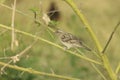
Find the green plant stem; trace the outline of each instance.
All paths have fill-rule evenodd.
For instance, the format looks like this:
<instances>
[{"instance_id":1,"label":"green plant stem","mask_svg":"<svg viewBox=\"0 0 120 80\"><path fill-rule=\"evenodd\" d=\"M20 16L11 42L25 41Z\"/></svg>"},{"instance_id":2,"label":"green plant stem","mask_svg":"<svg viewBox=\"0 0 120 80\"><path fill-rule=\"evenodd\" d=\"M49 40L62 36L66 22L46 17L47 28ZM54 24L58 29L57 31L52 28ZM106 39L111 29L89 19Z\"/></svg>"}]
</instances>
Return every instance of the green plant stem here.
<instances>
[{"instance_id":1,"label":"green plant stem","mask_svg":"<svg viewBox=\"0 0 120 80\"><path fill-rule=\"evenodd\" d=\"M15 29L15 33L16 32L29 36L42 41L54 46L59 48L63 50L64 50L64 48L54 43L42 38L32 34L19 30ZM67 50L65 51L76 56L83 59L91 62L94 63L101 65L101 63L89 58L83 56L77 53L75 53L69 50ZM0 27L10 30L12 30L12 28L4 25L0 24Z\"/></svg>"},{"instance_id":2,"label":"green plant stem","mask_svg":"<svg viewBox=\"0 0 120 80\"><path fill-rule=\"evenodd\" d=\"M103 53L102 58L104 67L107 71L111 79L112 80L117 80L117 76L113 70L112 69L110 64L109 63L107 56L104 54Z\"/></svg>"},{"instance_id":3,"label":"green plant stem","mask_svg":"<svg viewBox=\"0 0 120 80\"><path fill-rule=\"evenodd\" d=\"M72 7L75 12L79 17L85 25L86 26L86 30L90 33L92 37L95 42L99 52L103 51L102 50L102 48L100 44L99 43L99 42L96 37L94 33L93 31L92 33L92 30L87 21L84 17L83 15L79 10L78 8L77 10L77 8L73 1L71 0L63 0L67 2L65 3L67 3ZM107 57L107 61L105 58L104 60L104 56L105 56L107 55L102 55L103 57L102 58L103 64L107 63L106 67L104 64L105 69L108 71L109 71L109 69L111 69L110 71L113 73L111 73L107 72L109 73L107 74L112 75L110 76L112 80L117 80L116 77L116 75L114 76L113 77L114 73L112 69L110 66L108 59ZM16 10L17 12L30 18L32 18L32 17L18 10ZM0 3L0 5L9 9L13 9L8 6ZM62 49L60 46L56 46L58 47ZM79 57L81 58L80 55ZM51 31L52 31L52 30L51 29ZM101 64L101 63L100 62L100 64ZM109 67L109 68L108 68L108 67Z\"/></svg>"},{"instance_id":4,"label":"green plant stem","mask_svg":"<svg viewBox=\"0 0 120 80\"><path fill-rule=\"evenodd\" d=\"M120 24L120 22L118 22L118 23L114 28L111 34L110 35L110 36L103 50L102 51L103 54L106 50L109 44L112 39L113 36Z\"/></svg>"},{"instance_id":5,"label":"green plant stem","mask_svg":"<svg viewBox=\"0 0 120 80\"><path fill-rule=\"evenodd\" d=\"M116 74L118 74L120 70L120 61L115 71Z\"/></svg>"},{"instance_id":6,"label":"green plant stem","mask_svg":"<svg viewBox=\"0 0 120 80\"><path fill-rule=\"evenodd\" d=\"M101 72L96 66L96 65L90 62L90 63L94 69L94 71L95 69L97 73L98 71L98 75L99 73L101 77L105 80L107 80L105 76L104 76L102 72L101 74ZM76 48L76 49L79 53L83 53L80 55L86 56L86 55Z\"/></svg>"},{"instance_id":7,"label":"green plant stem","mask_svg":"<svg viewBox=\"0 0 120 80\"><path fill-rule=\"evenodd\" d=\"M102 72L101 74L101 72L96 66L96 65L90 62L90 63L92 66L96 71L97 73L98 71L98 75L99 73L101 77L105 80L107 80L105 76L104 76ZM80 51L80 50L76 48L76 49L79 53L83 53L80 55L87 56L85 54Z\"/></svg>"},{"instance_id":8,"label":"green plant stem","mask_svg":"<svg viewBox=\"0 0 120 80\"><path fill-rule=\"evenodd\" d=\"M31 18L33 17L20 11L16 9L15 11L19 13L20 14L21 14L30 18ZM1 3L0 2L0 6L2 6L8 9L12 10L12 8L8 6Z\"/></svg>"},{"instance_id":9,"label":"green plant stem","mask_svg":"<svg viewBox=\"0 0 120 80\"><path fill-rule=\"evenodd\" d=\"M20 14L25 16L31 19L35 19L33 17L27 14L22 12L22 11L16 9L15 11ZM0 6L4 7L8 9L12 10L12 8L8 6L1 3L0 2ZM41 22L39 22L41 21L36 19L36 21L37 23L42 25L42 26L46 27L46 25ZM50 31L54 32L55 30L49 27L47 27Z\"/></svg>"},{"instance_id":10,"label":"green plant stem","mask_svg":"<svg viewBox=\"0 0 120 80\"><path fill-rule=\"evenodd\" d=\"M110 65L108 58L107 59L106 54L102 54L101 51L103 50L98 39L97 38L91 27L88 23L88 22L85 18L83 14L81 12L77 7L73 1L74 0L64 0L66 3L70 5L73 10L78 16L81 21L82 21L86 28L86 29L89 33L96 45L97 49L99 52L100 54L101 52L100 56L101 54L101 59L103 62L104 67L108 73L111 79L112 80L117 80L117 77Z\"/></svg>"},{"instance_id":11,"label":"green plant stem","mask_svg":"<svg viewBox=\"0 0 120 80\"><path fill-rule=\"evenodd\" d=\"M89 33L93 39L96 45L97 49L99 49L100 53L102 50L102 48L99 42L91 28L91 27L88 23L87 19L85 19L84 15L83 15L74 3L73 0L64 0L65 2L69 4L74 11L78 16L79 18L84 24L86 28L86 29Z\"/></svg>"},{"instance_id":12,"label":"green plant stem","mask_svg":"<svg viewBox=\"0 0 120 80\"><path fill-rule=\"evenodd\" d=\"M31 69L27 68L25 68L13 65L7 64L6 66L6 63L2 62L0 62L0 65L8 67L14 69L21 71L27 72L33 74L46 76L50 77L63 79L68 80L80 80L80 79L68 77L67 76L57 75L55 74L42 72Z\"/></svg>"},{"instance_id":13,"label":"green plant stem","mask_svg":"<svg viewBox=\"0 0 120 80\"><path fill-rule=\"evenodd\" d=\"M91 64L93 67L100 75L104 80L107 80L105 76L104 76L102 72L100 72L100 71L92 62Z\"/></svg>"}]
</instances>

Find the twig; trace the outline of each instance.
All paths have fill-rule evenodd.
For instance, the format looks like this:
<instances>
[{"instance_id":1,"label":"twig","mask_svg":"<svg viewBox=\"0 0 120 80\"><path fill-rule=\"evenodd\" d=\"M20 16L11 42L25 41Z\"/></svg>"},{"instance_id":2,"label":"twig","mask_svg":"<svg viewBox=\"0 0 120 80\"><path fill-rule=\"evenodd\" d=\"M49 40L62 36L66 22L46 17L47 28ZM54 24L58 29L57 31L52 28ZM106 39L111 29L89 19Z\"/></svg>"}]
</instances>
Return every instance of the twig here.
<instances>
[{"instance_id":1,"label":"twig","mask_svg":"<svg viewBox=\"0 0 120 80\"><path fill-rule=\"evenodd\" d=\"M19 75L19 77L25 76L23 74L26 72L22 71Z\"/></svg>"},{"instance_id":2,"label":"twig","mask_svg":"<svg viewBox=\"0 0 120 80\"><path fill-rule=\"evenodd\" d=\"M106 50L110 42L111 41L114 34L118 27L119 27L120 23L119 21L116 26L114 28L106 44L104 48L103 49L102 53L104 53Z\"/></svg>"},{"instance_id":3,"label":"twig","mask_svg":"<svg viewBox=\"0 0 120 80\"><path fill-rule=\"evenodd\" d=\"M13 7L12 15L12 19L11 22L12 20L11 24L12 30L12 35L11 46L11 50L14 50L14 46L18 46L15 33L14 26L15 18L15 14L16 4L16 0L14 0L14 3L12 7Z\"/></svg>"},{"instance_id":4,"label":"twig","mask_svg":"<svg viewBox=\"0 0 120 80\"><path fill-rule=\"evenodd\" d=\"M59 48L63 50L64 50L64 48L56 44L45 39L37 36L23 31L16 29L15 30L16 32L29 36L42 41L54 46ZM94 60L80 55L80 54L72 52L73 51L67 50L65 51L76 56L83 59L88 61L91 62L101 65L101 63ZM10 27L0 24L0 27L7 28L5 29L12 30Z\"/></svg>"},{"instance_id":5,"label":"twig","mask_svg":"<svg viewBox=\"0 0 120 80\"><path fill-rule=\"evenodd\" d=\"M10 57L1 57L0 60L6 59L10 59Z\"/></svg>"},{"instance_id":6,"label":"twig","mask_svg":"<svg viewBox=\"0 0 120 80\"><path fill-rule=\"evenodd\" d=\"M29 15L24 13L21 11L16 9L16 12L25 16L26 16L31 19L35 19L33 17ZM46 24L44 24L41 22L39 21L41 20L36 19L35 21L39 24L40 24L44 27L46 27ZM0 5L8 9L11 9L12 11L12 8L6 5L0 3ZM53 32L55 31L51 28L49 27L48 27L48 29ZM42 10L41 9L41 11L42 11Z\"/></svg>"},{"instance_id":7,"label":"twig","mask_svg":"<svg viewBox=\"0 0 120 80\"><path fill-rule=\"evenodd\" d=\"M96 65L90 62L90 63L94 69L95 69L98 74L100 74L101 77L105 80L107 80L103 74L104 73L100 73L102 72L96 67ZM80 55L87 56L85 54L80 51L80 50L76 48L76 49L79 53L83 53Z\"/></svg>"},{"instance_id":8,"label":"twig","mask_svg":"<svg viewBox=\"0 0 120 80\"><path fill-rule=\"evenodd\" d=\"M7 64L3 62L0 62L0 66L1 65L14 69L21 71L27 72L33 74L39 75L52 77L57 78L68 80L79 80L81 79L73 78L69 77L60 75L53 74L42 72L31 69L21 67L17 66L14 66L9 64L5 65Z\"/></svg>"},{"instance_id":9,"label":"twig","mask_svg":"<svg viewBox=\"0 0 120 80\"><path fill-rule=\"evenodd\" d=\"M16 55L11 57L11 58L13 61L13 63L15 63L19 61L21 56L27 52L31 47L32 49L32 47L36 42L37 41L36 39L33 43L23 50L23 51Z\"/></svg>"},{"instance_id":10,"label":"twig","mask_svg":"<svg viewBox=\"0 0 120 80\"><path fill-rule=\"evenodd\" d=\"M21 14L30 18L34 18L33 17L20 11L16 9L15 11L20 14ZM0 2L0 6L2 6L8 9L12 10L14 9L10 7L1 3Z\"/></svg>"},{"instance_id":11,"label":"twig","mask_svg":"<svg viewBox=\"0 0 120 80\"><path fill-rule=\"evenodd\" d=\"M118 74L120 70L120 61L115 71L116 74Z\"/></svg>"},{"instance_id":12,"label":"twig","mask_svg":"<svg viewBox=\"0 0 120 80\"><path fill-rule=\"evenodd\" d=\"M1 35L8 31L9 30L5 30L1 32L0 35Z\"/></svg>"},{"instance_id":13,"label":"twig","mask_svg":"<svg viewBox=\"0 0 120 80\"><path fill-rule=\"evenodd\" d=\"M11 59L7 64L3 65L3 67L1 69L0 73L3 74L5 73L5 69L12 61Z\"/></svg>"},{"instance_id":14,"label":"twig","mask_svg":"<svg viewBox=\"0 0 120 80\"><path fill-rule=\"evenodd\" d=\"M32 48L32 47L36 42L37 41L36 39L33 43L26 48L21 52L15 55L16 56L6 57L0 58L1 59L11 59L13 63L15 63L20 60L20 57L31 48Z\"/></svg>"},{"instance_id":15,"label":"twig","mask_svg":"<svg viewBox=\"0 0 120 80\"><path fill-rule=\"evenodd\" d=\"M74 2L73 0L63 0L68 4L70 5L68 6L72 6L71 7L76 14L77 14L79 18L83 23L85 25L86 29L92 38L95 43L98 50L100 53L102 50L102 48L99 42L99 41L96 36L92 29L93 28L89 25L87 20L81 12L77 7Z\"/></svg>"},{"instance_id":16,"label":"twig","mask_svg":"<svg viewBox=\"0 0 120 80\"><path fill-rule=\"evenodd\" d=\"M51 74L55 74L54 70L51 68L50 67L50 71L53 73Z\"/></svg>"},{"instance_id":17,"label":"twig","mask_svg":"<svg viewBox=\"0 0 120 80\"><path fill-rule=\"evenodd\" d=\"M1 74L4 73L4 70L7 65L13 62L14 63L18 62L18 60L19 62L21 57L24 53L25 55L25 51L26 53L31 47L32 49L32 47L36 42L37 41L36 39L33 43L26 48L21 52L15 55L16 56L6 57L0 58L1 59L11 59L6 65L1 68Z\"/></svg>"},{"instance_id":18,"label":"twig","mask_svg":"<svg viewBox=\"0 0 120 80\"><path fill-rule=\"evenodd\" d=\"M90 34L90 35L94 42L100 55L101 55L101 59L103 63L103 65L106 70L108 74L111 79L112 80L117 80L117 76L113 70L111 66L107 56L105 54L101 54L102 50L103 50L101 45L98 39L93 31L91 26L89 25L87 20L81 12L77 7L74 2L73 0L63 0L68 4L69 4L76 14L78 15L79 19L81 19L81 20L86 27L86 29Z\"/></svg>"},{"instance_id":19,"label":"twig","mask_svg":"<svg viewBox=\"0 0 120 80\"><path fill-rule=\"evenodd\" d=\"M20 56L18 57L20 57L26 52L33 47L33 45L38 41L36 40L26 48L21 52L18 54L16 54Z\"/></svg>"},{"instance_id":20,"label":"twig","mask_svg":"<svg viewBox=\"0 0 120 80\"><path fill-rule=\"evenodd\" d=\"M104 80L107 80L105 76L103 74L95 65L96 64L91 63L92 67L97 71Z\"/></svg>"}]
</instances>

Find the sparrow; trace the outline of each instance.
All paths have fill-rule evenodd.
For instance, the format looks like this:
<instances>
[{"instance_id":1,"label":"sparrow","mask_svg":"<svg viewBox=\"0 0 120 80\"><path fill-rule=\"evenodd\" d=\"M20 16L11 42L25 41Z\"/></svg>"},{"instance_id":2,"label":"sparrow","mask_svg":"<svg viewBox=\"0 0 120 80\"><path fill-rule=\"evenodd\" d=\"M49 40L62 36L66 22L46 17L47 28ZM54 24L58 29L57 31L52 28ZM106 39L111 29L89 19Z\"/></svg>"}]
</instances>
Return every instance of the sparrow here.
<instances>
[{"instance_id":1,"label":"sparrow","mask_svg":"<svg viewBox=\"0 0 120 80\"><path fill-rule=\"evenodd\" d=\"M91 51L91 49L86 46L80 39L70 33L68 33L58 29L58 30L55 31L56 34L59 38L61 42L65 47L65 49L75 48L79 47L80 48L84 48L89 51Z\"/></svg>"}]
</instances>

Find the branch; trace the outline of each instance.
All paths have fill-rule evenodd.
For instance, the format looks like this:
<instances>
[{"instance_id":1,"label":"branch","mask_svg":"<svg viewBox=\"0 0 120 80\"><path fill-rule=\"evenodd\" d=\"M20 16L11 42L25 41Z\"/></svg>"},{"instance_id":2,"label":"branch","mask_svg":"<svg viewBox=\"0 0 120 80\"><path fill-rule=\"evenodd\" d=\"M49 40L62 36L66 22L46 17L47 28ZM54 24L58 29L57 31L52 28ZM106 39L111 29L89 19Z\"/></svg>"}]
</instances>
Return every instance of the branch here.
<instances>
[{"instance_id":1,"label":"branch","mask_svg":"<svg viewBox=\"0 0 120 80\"><path fill-rule=\"evenodd\" d=\"M106 78L100 70L92 63L91 64L92 66L99 74L104 80L108 80Z\"/></svg>"},{"instance_id":2,"label":"branch","mask_svg":"<svg viewBox=\"0 0 120 80\"><path fill-rule=\"evenodd\" d=\"M79 9L77 7L73 1L74 0L63 0L68 4L69 4L75 13L77 14L79 18L83 23L86 27L86 29L89 33L93 40L96 46L98 51L99 51L100 54L102 50L103 50L99 41L96 36L91 27L88 23L87 18L86 20L84 16ZM101 55L101 60L103 61L103 65L109 75L110 76L111 80L117 80L117 77L112 68L106 55L99 54Z\"/></svg>"},{"instance_id":3,"label":"branch","mask_svg":"<svg viewBox=\"0 0 120 80\"><path fill-rule=\"evenodd\" d=\"M24 53L25 55L25 51L26 53L31 47L32 49L32 47L36 42L37 40L34 41L34 42L22 51L14 56L1 58L0 59L10 59L10 61L5 65L1 68L1 74L5 73L4 68L5 70L6 66L13 62L14 63L15 63L21 60L19 59L21 58Z\"/></svg>"},{"instance_id":4,"label":"branch","mask_svg":"<svg viewBox=\"0 0 120 80\"><path fill-rule=\"evenodd\" d=\"M100 53L102 50L102 48L99 42L99 41L96 36L92 29L92 28L88 23L87 18L86 20L84 16L74 3L73 0L64 0L66 3L70 5L73 10L78 16L81 21L82 21L85 26L87 31L88 31L92 38L95 43L98 50Z\"/></svg>"},{"instance_id":5,"label":"branch","mask_svg":"<svg viewBox=\"0 0 120 80\"><path fill-rule=\"evenodd\" d=\"M25 16L30 17L28 18L33 18L33 17L20 11L16 9L15 10L16 12ZM2 6L8 9L12 10L13 8L10 7L1 3L0 2L0 6Z\"/></svg>"},{"instance_id":6,"label":"branch","mask_svg":"<svg viewBox=\"0 0 120 80\"><path fill-rule=\"evenodd\" d=\"M119 21L118 23L114 28L106 44L102 52L103 54L105 52L110 42L111 41L114 34L118 27L119 27L120 23Z\"/></svg>"},{"instance_id":7,"label":"branch","mask_svg":"<svg viewBox=\"0 0 120 80\"><path fill-rule=\"evenodd\" d=\"M120 61L115 71L116 74L118 74L120 70Z\"/></svg>"},{"instance_id":8,"label":"branch","mask_svg":"<svg viewBox=\"0 0 120 80\"><path fill-rule=\"evenodd\" d=\"M33 74L39 75L48 76L50 77L63 79L68 80L80 80L80 79L68 77L66 76L64 76L53 74L42 72L31 69L21 67L17 66L14 66L9 64L5 65L7 64L3 62L0 62L0 66L1 65L17 70L27 72Z\"/></svg>"},{"instance_id":9,"label":"branch","mask_svg":"<svg viewBox=\"0 0 120 80\"><path fill-rule=\"evenodd\" d=\"M22 11L16 9L15 11L18 13L23 15L31 19L35 19L33 17L27 14L22 12ZM46 25L41 22L39 21L41 20L36 19L35 21L39 24L43 26L44 27L46 27ZM8 9L12 10L12 8L6 5L0 3L0 6L2 6ZM51 28L49 27L48 27L49 30L53 32L55 31Z\"/></svg>"},{"instance_id":10,"label":"branch","mask_svg":"<svg viewBox=\"0 0 120 80\"><path fill-rule=\"evenodd\" d=\"M16 0L14 0L14 4L12 6L13 10L12 11L12 18L11 22L12 32L12 36L11 40L12 38L11 43L11 50L14 50L14 46L18 46L18 41L17 43L15 32L14 28L15 16L16 3Z\"/></svg>"},{"instance_id":11,"label":"branch","mask_svg":"<svg viewBox=\"0 0 120 80\"><path fill-rule=\"evenodd\" d=\"M19 61L20 61L20 59L22 56L24 54L33 47L33 46L36 42L37 40L34 41L34 42L27 47L22 51L14 56L10 57L12 59L13 63L15 63Z\"/></svg>"},{"instance_id":12,"label":"branch","mask_svg":"<svg viewBox=\"0 0 120 80\"><path fill-rule=\"evenodd\" d=\"M42 41L54 46L63 50L64 50L64 48L54 43L42 38L37 36L23 31L16 29L15 28L15 32L16 32L29 36ZM77 53L73 52L69 50L67 50L65 51L80 58L88 61L93 63L101 65L101 63L95 60L88 58ZM0 23L0 27L5 28L9 30L12 30L12 28L1 24Z\"/></svg>"}]
</instances>

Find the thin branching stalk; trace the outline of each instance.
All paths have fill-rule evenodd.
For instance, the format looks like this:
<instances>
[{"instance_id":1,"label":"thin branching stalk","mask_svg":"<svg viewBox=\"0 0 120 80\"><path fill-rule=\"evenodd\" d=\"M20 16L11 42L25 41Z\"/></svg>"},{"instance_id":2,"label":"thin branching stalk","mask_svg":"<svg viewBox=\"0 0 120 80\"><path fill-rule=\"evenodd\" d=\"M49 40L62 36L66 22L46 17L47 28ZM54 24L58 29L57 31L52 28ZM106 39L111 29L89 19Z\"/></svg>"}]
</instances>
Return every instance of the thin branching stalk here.
<instances>
[{"instance_id":1,"label":"thin branching stalk","mask_svg":"<svg viewBox=\"0 0 120 80\"><path fill-rule=\"evenodd\" d=\"M96 45L97 49L99 49L100 53L102 50L102 48L99 42L99 41L96 36L92 29L92 28L88 23L87 18L86 20L84 16L74 3L73 0L64 0L65 2L69 4L74 11L78 16L79 18L84 24L86 28L86 29L90 34L90 35L93 39Z\"/></svg>"},{"instance_id":2,"label":"thin branching stalk","mask_svg":"<svg viewBox=\"0 0 120 80\"><path fill-rule=\"evenodd\" d=\"M109 44L112 39L113 36L120 24L120 22L118 22L116 26L114 28L111 34L110 35L110 36L102 52L103 54L105 52Z\"/></svg>"},{"instance_id":3,"label":"thin branching stalk","mask_svg":"<svg viewBox=\"0 0 120 80\"><path fill-rule=\"evenodd\" d=\"M10 62L5 63L5 66L4 64L2 68L1 66L0 73L1 74L5 74L6 72L5 73L5 69L11 62L12 64L12 60L8 61Z\"/></svg>"},{"instance_id":4,"label":"thin branching stalk","mask_svg":"<svg viewBox=\"0 0 120 80\"><path fill-rule=\"evenodd\" d=\"M92 30L91 26L89 25L87 20L86 20L84 16L77 7L74 3L73 0L63 0L67 2L65 3L67 3L71 6L74 11L79 17L85 25L86 29L90 34L93 39L93 40L95 43L100 54L102 50L103 50L97 38ZM101 58L101 59L103 62L104 67L107 71L110 76L111 79L113 80L117 80L117 78L110 65L108 59L106 55L102 55ZM40 38L38 37L27 33L28 34L24 34L26 35L36 38L37 37L37 39L41 40L47 43L57 47L64 50L62 47L51 42ZM81 57L81 55L77 54L75 54L74 52L70 53L78 57L89 61L88 59L90 58L86 59L85 57ZM16 10L17 12L24 15L30 17L28 18L32 18L32 17L18 10ZM12 8L6 5L2 4L0 4L0 5L5 7L9 9L13 9ZM5 26L3 27L5 28L10 30L12 30L8 28L10 27L6 28L6 26L4 25L0 24L1 27ZM101 63L97 62L97 63L101 65ZM20 33L22 32L17 31ZM25 33L21 33L23 34ZM69 51L68 49L67 51Z\"/></svg>"},{"instance_id":5,"label":"thin branching stalk","mask_svg":"<svg viewBox=\"0 0 120 80\"><path fill-rule=\"evenodd\" d=\"M91 63L91 64L93 67L98 73L98 75L99 73L101 77L105 80L107 80L105 76L103 74L95 65L96 64Z\"/></svg>"},{"instance_id":6,"label":"thin branching stalk","mask_svg":"<svg viewBox=\"0 0 120 80\"><path fill-rule=\"evenodd\" d=\"M25 16L30 17L28 18L33 18L33 17L20 11L16 9L15 10L16 12ZM0 3L0 6L2 6L8 9L12 10L13 8L10 7L4 4Z\"/></svg>"},{"instance_id":7,"label":"thin branching stalk","mask_svg":"<svg viewBox=\"0 0 120 80\"><path fill-rule=\"evenodd\" d=\"M5 33L6 31L7 33L7 30L3 30L0 34L1 35Z\"/></svg>"},{"instance_id":8,"label":"thin branching stalk","mask_svg":"<svg viewBox=\"0 0 120 80\"><path fill-rule=\"evenodd\" d=\"M100 74L101 77L105 80L107 80L103 74L104 73L99 72L101 71L96 67L96 65L90 62L90 63L94 69L94 71L95 69L97 73ZM81 51L76 48L77 51L81 53ZM81 55L86 56L83 52Z\"/></svg>"},{"instance_id":9,"label":"thin branching stalk","mask_svg":"<svg viewBox=\"0 0 120 80\"><path fill-rule=\"evenodd\" d=\"M29 36L42 41L54 46L63 50L64 50L64 48L54 43L42 38L37 36L23 31L16 29L15 28L15 32L16 32ZM65 51L76 56L83 59L91 62L94 63L101 65L101 63L92 59L89 58L81 55L72 51L68 50ZM5 29L11 30L13 29L9 27L4 25L0 24L0 27L7 28Z\"/></svg>"},{"instance_id":10,"label":"thin branching stalk","mask_svg":"<svg viewBox=\"0 0 120 80\"><path fill-rule=\"evenodd\" d=\"M31 48L32 48L32 47L36 42L37 40L34 41L34 42L22 51L14 56L9 57L5 57L1 58L0 59L10 59L10 60L7 64L6 62L6 66L5 64L1 69L1 73L0 71L1 74L5 73L5 70L4 70L7 66L8 65L11 63L15 63L14 64L18 62L19 60L20 62L20 59L23 55L24 54Z\"/></svg>"},{"instance_id":11,"label":"thin branching stalk","mask_svg":"<svg viewBox=\"0 0 120 80\"><path fill-rule=\"evenodd\" d=\"M12 38L11 43L11 50L14 50L14 46L17 46L16 40L17 42L16 37L14 27L15 18L15 14L16 4L16 0L14 0L14 4L12 5L13 9L12 14L11 26L12 28L12 36L11 40Z\"/></svg>"},{"instance_id":12,"label":"thin branching stalk","mask_svg":"<svg viewBox=\"0 0 120 80\"><path fill-rule=\"evenodd\" d=\"M18 56L19 54L19 58L20 57L32 48L33 46L37 41L36 39L34 42L24 49L24 50L17 54Z\"/></svg>"},{"instance_id":13,"label":"thin branching stalk","mask_svg":"<svg viewBox=\"0 0 120 80\"><path fill-rule=\"evenodd\" d=\"M101 56L101 60L103 61L103 65L109 75L111 79L112 80L117 80L117 77L115 73L111 67L110 63L109 62L108 57L104 54L101 53L102 51L103 50L101 45L99 41L96 36L91 27L88 23L87 18L86 20L84 16L79 9L77 7L73 1L74 0L64 0L66 3L70 5L73 10L78 16L81 21L82 21L86 28L86 29L90 34L90 35L92 38L97 48L97 49L99 52Z\"/></svg>"},{"instance_id":14,"label":"thin branching stalk","mask_svg":"<svg viewBox=\"0 0 120 80\"><path fill-rule=\"evenodd\" d=\"M23 15L28 17L29 18L33 19L33 17L29 16L29 15L22 12L16 9L16 13L17 12ZM0 5L9 9L13 9L12 8L6 5L2 4L0 4ZM41 22L36 19L37 22L40 22L38 23L46 27L46 25L45 25ZM47 27L50 31L54 32L54 30L52 28L48 27ZM93 53L99 57L100 56L95 53L97 52L93 52ZM35 18L37 17L35 16L34 14ZM42 6L41 4L40 6ZM42 13L42 10L41 11ZM35 14L36 14L36 13L35 12Z\"/></svg>"},{"instance_id":15,"label":"thin branching stalk","mask_svg":"<svg viewBox=\"0 0 120 80\"><path fill-rule=\"evenodd\" d=\"M101 56L103 57L102 58L104 67L108 73L111 79L112 80L117 80L117 76L111 67L110 63L109 62L108 58L105 54Z\"/></svg>"},{"instance_id":16,"label":"thin branching stalk","mask_svg":"<svg viewBox=\"0 0 120 80\"><path fill-rule=\"evenodd\" d=\"M31 19L33 19L35 18L27 14L22 12L22 11L16 9L15 11L20 14L25 16ZM36 19L35 21L40 24L44 27L46 27L46 25L41 22L39 21L41 20ZM0 5L8 9L12 10L12 8L6 5L0 3ZM52 28L48 27L47 27L50 31L54 32L54 30Z\"/></svg>"},{"instance_id":17,"label":"thin branching stalk","mask_svg":"<svg viewBox=\"0 0 120 80\"><path fill-rule=\"evenodd\" d=\"M34 42L27 47L22 51L14 56L10 57L12 59L13 63L15 63L19 61L20 61L20 59L25 53L31 49L36 42L37 40L34 41Z\"/></svg>"},{"instance_id":18,"label":"thin branching stalk","mask_svg":"<svg viewBox=\"0 0 120 80\"><path fill-rule=\"evenodd\" d=\"M56 78L58 78L68 80L80 80L80 79L68 77L67 76L57 75L55 74L42 72L31 69L27 68L25 68L13 65L7 64L6 66L6 63L2 62L0 62L0 66L1 65L14 69L21 71L27 72L33 74L45 76Z\"/></svg>"},{"instance_id":19,"label":"thin branching stalk","mask_svg":"<svg viewBox=\"0 0 120 80\"><path fill-rule=\"evenodd\" d=\"M115 71L116 74L118 74L120 70L120 61Z\"/></svg>"},{"instance_id":20,"label":"thin branching stalk","mask_svg":"<svg viewBox=\"0 0 120 80\"><path fill-rule=\"evenodd\" d=\"M97 73L100 74L101 77L105 80L107 80L103 74L104 73L99 72L101 71L96 67L96 65L90 62L90 63L94 69L94 71L95 69ZM77 51L81 53L81 51L76 48ZM81 55L86 56L83 52Z\"/></svg>"}]
</instances>

